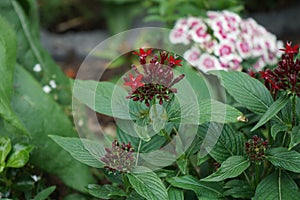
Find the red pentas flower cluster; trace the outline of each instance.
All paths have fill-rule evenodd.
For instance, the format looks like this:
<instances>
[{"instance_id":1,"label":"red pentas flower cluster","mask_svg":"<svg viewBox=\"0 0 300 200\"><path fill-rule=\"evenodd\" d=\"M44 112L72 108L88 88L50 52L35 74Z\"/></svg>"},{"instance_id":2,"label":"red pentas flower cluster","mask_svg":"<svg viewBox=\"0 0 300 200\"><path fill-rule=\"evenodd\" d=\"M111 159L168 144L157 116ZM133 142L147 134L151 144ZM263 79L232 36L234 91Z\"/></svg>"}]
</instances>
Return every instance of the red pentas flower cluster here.
<instances>
[{"instance_id":1,"label":"red pentas flower cluster","mask_svg":"<svg viewBox=\"0 0 300 200\"><path fill-rule=\"evenodd\" d=\"M124 85L131 87L128 98L130 98L135 101L145 102L146 106L150 106L150 102L154 101L158 98L159 104L163 104L163 101L170 101L170 95L177 92L177 89L172 87L177 83L184 78L184 73L175 78L173 71L173 67L178 66L182 66L181 63L182 60L177 59L165 51L161 52L159 56L155 54L152 54L152 49L145 50L141 48L138 52L132 53L139 56L139 61L142 66L138 68L137 66L133 65L132 67L136 75L129 74L129 77L125 77L124 80L125 81ZM147 57L152 57L148 59Z\"/></svg>"},{"instance_id":2,"label":"red pentas flower cluster","mask_svg":"<svg viewBox=\"0 0 300 200\"><path fill-rule=\"evenodd\" d=\"M300 63L299 59L294 59L297 54L299 53L299 45L292 46L291 42L287 42L285 49L279 49L285 52L282 56L282 60L278 62L278 67L273 70L267 69L265 71L261 71L259 72L261 77L263 78L265 82L265 86L269 89L275 99L275 97L279 90L282 90L290 92L295 94L300 97Z\"/></svg>"},{"instance_id":3,"label":"red pentas flower cluster","mask_svg":"<svg viewBox=\"0 0 300 200\"><path fill-rule=\"evenodd\" d=\"M106 154L100 160L106 164L104 167L105 168L114 173L118 172L125 173L129 173L132 169L134 165L135 159L134 155L133 154L134 150L129 142L128 144L123 143L120 145L118 141L114 140L112 144L111 148L105 148Z\"/></svg>"},{"instance_id":4,"label":"red pentas flower cluster","mask_svg":"<svg viewBox=\"0 0 300 200\"><path fill-rule=\"evenodd\" d=\"M246 153L250 159L251 160L258 163L262 161L264 157L265 152L268 146L268 142L262 138L257 136L258 135L255 135L245 143Z\"/></svg>"}]
</instances>

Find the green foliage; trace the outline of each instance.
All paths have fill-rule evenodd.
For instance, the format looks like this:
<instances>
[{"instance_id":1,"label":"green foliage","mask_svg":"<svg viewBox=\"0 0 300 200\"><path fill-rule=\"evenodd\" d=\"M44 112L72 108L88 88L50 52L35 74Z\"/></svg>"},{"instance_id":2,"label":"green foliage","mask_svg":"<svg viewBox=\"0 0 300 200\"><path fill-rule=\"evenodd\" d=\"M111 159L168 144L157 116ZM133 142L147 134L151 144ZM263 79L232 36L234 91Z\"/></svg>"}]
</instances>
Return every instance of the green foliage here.
<instances>
[{"instance_id":1,"label":"green foliage","mask_svg":"<svg viewBox=\"0 0 300 200\"><path fill-rule=\"evenodd\" d=\"M215 71L214 74L218 76L222 84L225 88L228 93L238 102L251 111L257 114L263 115L269 108L273 104L273 100L271 94L263 84L257 80L251 77L247 74L242 72L233 71L229 72L221 71Z\"/></svg>"},{"instance_id":2,"label":"green foliage","mask_svg":"<svg viewBox=\"0 0 300 200\"><path fill-rule=\"evenodd\" d=\"M218 183L211 183L200 181L193 177L189 175L185 175L187 176L178 177L174 177L167 179L167 180L172 186L183 189L187 190L191 190L195 192L199 199L200 198L207 198L216 199L224 196L223 193L222 185Z\"/></svg>"},{"instance_id":3,"label":"green foliage","mask_svg":"<svg viewBox=\"0 0 300 200\"><path fill-rule=\"evenodd\" d=\"M289 96L285 95L279 98L272 104L261 118L257 124L253 127L251 131L253 131L257 129L258 128L263 125L276 115L289 101Z\"/></svg>"},{"instance_id":4,"label":"green foliage","mask_svg":"<svg viewBox=\"0 0 300 200\"><path fill-rule=\"evenodd\" d=\"M259 200L291 200L300 198L300 194L299 193L297 184L294 181L289 174L286 173L279 170L279 171L273 173L264 179L262 181L257 187L256 191L255 192L255 197L252 199Z\"/></svg>"},{"instance_id":5,"label":"green foliage","mask_svg":"<svg viewBox=\"0 0 300 200\"><path fill-rule=\"evenodd\" d=\"M148 16L145 17L145 21L161 21L165 23L170 26L178 19L189 15L196 16L202 15L208 10L229 10L239 12L243 9L243 1L233 0L228 1L226 0L209 1L207 0L190 0L186 1L182 0L176 1L170 1L162 0L164 1L152 0L148 0L144 2L148 10Z\"/></svg>"},{"instance_id":6,"label":"green foliage","mask_svg":"<svg viewBox=\"0 0 300 200\"><path fill-rule=\"evenodd\" d=\"M70 153L75 159L89 166L97 168L102 168L103 166L101 162L100 163L100 158L104 155L104 151L101 146L104 146L100 143L92 140L75 138L69 137L64 137L52 135L50 135L51 140L52 139L64 149Z\"/></svg>"},{"instance_id":7,"label":"green foliage","mask_svg":"<svg viewBox=\"0 0 300 200\"><path fill-rule=\"evenodd\" d=\"M118 187L113 185L108 185L100 186L102 185L89 184L87 187L88 193L95 197L103 199L111 199L115 197L119 197L126 196L126 193Z\"/></svg>"},{"instance_id":8,"label":"green foliage","mask_svg":"<svg viewBox=\"0 0 300 200\"><path fill-rule=\"evenodd\" d=\"M56 175L68 185L83 192L86 185L93 182L94 180L88 168L75 160L65 151L61 151L59 146L48 138L48 134L55 134L65 136L76 136L73 125L64 109L71 104L70 99L71 93L69 80L55 63L49 55L41 46L39 39L39 31L36 4L35 0L16 1L18 0L5 0L0 2L0 8L1 12L0 21L1 28L0 33L0 49L1 53L0 66L0 71L6 75L1 78L0 101L1 133L15 141L19 142L21 141L32 144L35 147L30 156L30 164L46 172ZM12 168L17 168L22 167L27 163L32 147L25 146L21 143L13 146L12 151L7 160L5 166ZM45 93L42 88L45 85L49 84L50 79L56 82L57 87L51 91L50 95ZM3 170L5 156L7 156L7 152L1 152L1 170ZM41 65L42 71L38 72L32 70L37 63ZM22 187L23 184L18 182L18 187L28 188L33 187L34 184ZM9 147L5 147L6 151Z\"/></svg>"},{"instance_id":9,"label":"green foliage","mask_svg":"<svg viewBox=\"0 0 300 200\"><path fill-rule=\"evenodd\" d=\"M2 173L5 169L6 168L20 168L25 166L29 159L29 155L32 150L33 150L33 146L32 145L24 144L20 144L18 143L13 145L13 147L12 147L10 138L5 137L0 137L0 173Z\"/></svg>"},{"instance_id":10,"label":"green foliage","mask_svg":"<svg viewBox=\"0 0 300 200\"><path fill-rule=\"evenodd\" d=\"M286 148L280 147L276 148L273 148L269 150L266 156L266 157L273 165L293 172L300 173L300 161L299 159L300 155L297 151L291 150L290 151Z\"/></svg>"},{"instance_id":11,"label":"green foliage","mask_svg":"<svg viewBox=\"0 0 300 200\"><path fill-rule=\"evenodd\" d=\"M221 167L214 173L207 177L203 179L200 180L204 181L215 182L222 181L229 178L233 178L238 176L247 169L250 165L250 161L246 158L242 156L232 156L230 157L222 163Z\"/></svg>"},{"instance_id":12,"label":"green foliage","mask_svg":"<svg viewBox=\"0 0 300 200\"><path fill-rule=\"evenodd\" d=\"M206 151L202 152L204 153L208 152L207 153L218 162L221 163L226 160L230 157L232 156L243 155L244 153L244 139L242 135L236 132L235 131L230 125L226 125L215 123L211 123L210 125L206 125L202 126L199 127L198 133L202 139L206 138L205 139L202 144Z\"/></svg>"},{"instance_id":13,"label":"green foliage","mask_svg":"<svg viewBox=\"0 0 300 200\"><path fill-rule=\"evenodd\" d=\"M153 172L142 172L144 173L137 172L139 173L127 174L129 181L138 194L147 199L148 200L166 200L168 199L168 195L167 191L160 178Z\"/></svg>"}]
</instances>

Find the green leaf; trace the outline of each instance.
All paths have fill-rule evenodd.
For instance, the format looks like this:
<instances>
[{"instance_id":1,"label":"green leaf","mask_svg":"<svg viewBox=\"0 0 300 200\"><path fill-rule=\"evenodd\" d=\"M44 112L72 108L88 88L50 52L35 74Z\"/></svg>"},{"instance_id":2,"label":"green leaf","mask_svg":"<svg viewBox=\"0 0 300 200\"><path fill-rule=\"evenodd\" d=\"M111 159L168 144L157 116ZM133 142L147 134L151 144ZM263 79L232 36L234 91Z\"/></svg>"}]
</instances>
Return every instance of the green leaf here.
<instances>
[{"instance_id":1,"label":"green leaf","mask_svg":"<svg viewBox=\"0 0 300 200\"><path fill-rule=\"evenodd\" d=\"M61 69L53 60L47 51L43 49L43 48L40 42L40 39L37 28L37 20L32 19L38 14L36 9L32 7L37 3L31 0L28 4L30 11L29 16L26 15L23 9L20 5L20 1L14 0L5 0L0 2L0 6L1 14L11 25L16 33L18 43L17 60L20 63L25 67L27 71L31 73L36 79L44 85L49 84L49 80L54 80L58 87L52 92L54 97L58 97L57 102L64 105L70 103L71 97L71 92L70 83L68 79L64 74ZM38 72L33 71L33 69L36 64L40 64L42 71Z\"/></svg>"},{"instance_id":2,"label":"green leaf","mask_svg":"<svg viewBox=\"0 0 300 200\"><path fill-rule=\"evenodd\" d=\"M12 29L12 28L5 19L0 16L0 28L1 26L0 35L0 74L2 74L0 81L0 116L8 122L14 127L16 128L16 132L28 135L24 127L18 118L13 111L10 103L12 95L13 89L13 76L15 67L16 59L16 48L17 46L16 41L15 34Z\"/></svg>"},{"instance_id":3,"label":"green leaf","mask_svg":"<svg viewBox=\"0 0 300 200\"><path fill-rule=\"evenodd\" d=\"M259 121L251 130L252 131L256 130L258 128L263 125L271 119L287 104L289 100L289 96L287 95L283 95L274 102L265 113L261 118Z\"/></svg>"},{"instance_id":4,"label":"green leaf","mask_svg":"<svg viewBox=\"0 0 300 200\"><path fill-rule=\"evenodd\" d=\"M207 122L214 121L214 122L225 123L238 122L238 117L243 115L240 111L233 107L229 105L210 99L212 100L208 100L201 102L199 106L200 110L200 124Z\"/></svg>"},{"instance_id":5,"label":"green leaf","mask_svg":"<svg viewBox=\"0 0 300 200\"><path fill-rule=\"evenodd\" d=\"M201 157L205 156L208 153L212 157L218 162L221 163L231 156L238 155L244 155L244 146L245 140L243 136L239 133L234 130L230 125L226 125L215 123L211 123L208 125L204 125L199 128L198 133L203 140L201 149L199 155Z\"/></svg>"},{"instance_id":6,"label":"green leaf","mask_svg":"<svg viewBox=\"0 0 300 200\"><path fill-rule=\"evenodd\" d=\"M32 139L31 142L35 147L30 157L30 162L39 168L48 172L56 175L65 183L69 186L80 191L84 191L87 184L95 182L87 166L80 163L74 159L65 151L49 138L48 135L52 134L69 137L74 137L77 135L71 122L60 106L48 95L44 93L42 88L39 83L34 80L32 76L21 67L17 65L14 78L15 91L12 100L12 106L15 112L28 130Z\"/></svg>"},{"instance_id":7,"label":"green leaf","mask_svg":"<svg viewBox=\"0 0 300 200\"><path fill-rule=\"evenodd\" d=\"M238 122L238 117L243 115L240 111L233 107L217 101L212 99L207 99L201 101L198 106L200 107L196 108L196 105L191 104L187 105L188 104L181 105L181 107L179 108L181 112L174 112L173 110L174 115L169 116L169 121L177 123L193 123L197 122L195 119L199 118L199 123L197 124L202 124L206 122L211 122L211 121L215 122L224 123ZM182 117L182 112L186 113ZM178 106L176 109L178 110Z\"/></svg>"},{"instance_id":8,"label":"green leaf","mask_svg":"<svg viewBox=\"0 0 300 200\"><path fill-rule=\"evenodd\" d=\"M225 184L224 189L226 189L226 192L225 190L224 195L229 196L231 196L235 198L242 199L251 199L251 196L252 198L254 192L252 188L250 186L246 181L238 180L230 180Z\"/></svg>"},{"instance_id":9,"label":"green leaf","mask_svg":"<svg viewBox=\"0 0 300 200\"><path fill-rule=\"evenodd\" d=\"M283 131L287 131L288 127L284 124L280 123L275 123L277 124L272 125L271 130L271 135L274 140L276 140L276 137L278 133Z\"/></svg>"},{"instance_id":10,"label":"green leaf","mask_svg":"<svg viewBox=\"0 0 300 200\"><path fill-rule=\"evenodd\" d=\"M102 161L101 163L100 159L105 153L103 146L100 142L93 141L88 139L73 138L69 137L64 137L52 135L48 136L62 147L65 150L70 153L72 157L81 162L89 166L97 168L102 168L103 166Z\"/></svg>"},{"instance_id":11,"label":"green leaf","mask_svg":"<svg viewBox=\"0 0 300 200\"><path fill-rule=\"evenodd\" d=\"M166 200L168 199L168 195L167 191L160 178L153 172L148 172L144 173L139 173L133 174L135 173L129 174L127 176L128 178L130 183L137 193L148 200Z\"/></svg>"},{"instance_id":12,"label":"green leaf","mask_svg":"<svg viewBox=\"0 0 300 200\"><path fill-rule=\"evenodd\" d=\"M289 146L289 150L291 149L300 143L300 125L299 125L295 127L293 127L291 134L291 140Z\"/></svg>"},{"instance_id":13,"label":"green leaf","mask_svg":"<svg viewBox=\"0 0 300 200\"><path fill-rule=\"evenodd\" d=\"M287 173L281 172L281 170L278 170L261 181L257 187L255 193L253 200L289 200L300 199L300 193L299 193L297 184L294 181Z\"/></svg>"},{"instance_id":14,"label":"green leaf","mask_svg":"<svg viewBox=\"0 0 300 200\"><path fill-rule=\"evenodd\" d=\"M168 191L168 195L170 200L184 200L184 194L183 190L178 189L173 187L171 187Z\"/></svg>"},{"instance_id":15,"label":"green leaf","mask_svg":"<svg viewBox=\"0 0 300 200\"><path fill-rule=\"evenodd\" d=\"M202 181L206 181L215 182L222 181L229 178L233 178L238 176L246 170L250 165L250 161L246 158L242 156L232 156L222 163L220 168L214 173L203 179L202 180Z\"/></svg>"},{"instance_id":16,"label":"green leaf","mask_svg":"<svg viewBox=\"0 0 300 200\"><path fill-rule=\"evenodd\" d=\"M4 164L7 156L11 150L11 142L9 138L7 137L0 137L0 164ZM1 169L0 171L1 173Z\"/></svg>"},{"instance_id":17,"label":"green leaf","mask_svg":"<svg viewBox=\"0 0 300 200\"><path fill-rule=\"evenodd\" d=\"M103 185L89 184L87 187L87 189L88 193L95 197L103 199L112 199L112 197L121 196L127 196L127 194L122 190L118 187L113 185L107 185L109 184Z\"/></svg>"},{"instance_id":18,"label":"green leaf","mask_svg":"<svg viewBox=\"0 0 300 200\"><path fill-rule=\"evenodd\" d=\"M264 85L258 80L251 77L247 74L242 72L234 71L226 72L221 70L219 71L212 71L213 74L218 76L222 84L231 96L238 102L253 112L257 114L263 115L269 108L273 101L272 97L270 93Z\"/></svg>"},{"instance_id":19,"label":"green leaf","mask_svg":"<svg viewBox=\"0 0 300 200\"><path fill-rule=\"evenodd\" d=\"M286 148L280 147L276 148L273 148L268 151L267 151L265 156L274 166L283 168L284 169L297 173L300 173L300 153L296 152L297 151L291 150L290 151Z\"/></svg>"},{"instance_id":20,"label":"green leaf","mask_svg":"<svg viewBox=\"0 0 300 200\"><path fill-rule=\"evenodd\" d=\"M7 162L6 167L16 168L20 168L24 166L28 162L29 158L29 155L32 150L33 150L33 146L31 145L14 144L13 149L11 154L8 158Z\"/></svg>"},{"instance_id":21,"label":"green leaf","mask_svg":"<svg viewBox=\"0 0 300 200\"><path fill-rule=\"evenodd\" d=\"M203 197L216 198L223 197L223 189L221 184L217 183L211 183L199 181L199 180L189 175L185 175L187 176L177 177L173 177L166 180L172 185L172 186L183 189L187 190L191 190L195 192L199 197Z\"/></svg>"},{"instance_id":22,"label":"green leaf","mask_svg":"<svg viewBox=\"0 0 300 200\"><path fill-rule=\"evenodd\" d=\"M86 81L76 80L74 84L73 95L80 101L86 105L93 110L102 114L115 117L122 119L131 119L129 111L129 100L125 97L129 95L124 89L117 85L107 82Z\"/></svg>"},{"instance_id":23,"label":"green leaf","mask_svg":"<svg viewBox=\"0 0 300 200\"><path fill-rule=\"evenodd\" d=\"M188 170L187 172L188 168L187 169L188 165L188 160L185 156L184 154L183 157L182 155L179 159L178 158L176 162L182 174L185 174L183 175L187 174Z\"/></svg>"},{"instance_id":24,"label":"green leaf","mask_svg":"<svg viewBox=\"0 0 300 200\"><path fill-rule=\"evenodd\" d=\"M40 192L35 196L34 200L46 200L49 196L56 188L56 186L53 186L49 187L45 189Z\"/></svg>"}]
</instances>

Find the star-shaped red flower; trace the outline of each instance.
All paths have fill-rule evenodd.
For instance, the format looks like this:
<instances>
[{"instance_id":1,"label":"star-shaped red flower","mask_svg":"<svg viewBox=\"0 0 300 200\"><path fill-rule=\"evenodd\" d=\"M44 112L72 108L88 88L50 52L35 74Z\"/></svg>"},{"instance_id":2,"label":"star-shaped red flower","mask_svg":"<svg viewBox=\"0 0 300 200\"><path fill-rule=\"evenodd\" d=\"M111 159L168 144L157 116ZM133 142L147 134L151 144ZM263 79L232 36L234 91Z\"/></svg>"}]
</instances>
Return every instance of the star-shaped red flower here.
<instances>
[{"instance_id":1,"label":"star-shaped red flower","mask_svg":"<svg viewBox=\"0 0 300 200\"><path fill-rule=\"evenodd\" d=\"M132 91L134 91L139 87L144 85L144 83L142 81L143 76L144 75L140 74L135 78L132 74L129 74L129 79L127 78L124 79L125 81L124 85L127 86L131 87Z\"/></svg>"},{"instance_id":2,"label":"star-shaped red flower","mask_svg":"<svg viewBox=\"0 0 300 200\"><path fill-rule=\"evenodd\" d=\"M177 60L171 55L170 55L169 59L168 63L169 61L169 65L170 67L177 66L181 66L183 65L179 63L183 60Z\"/></svg>"},{"instance_id":3,"label":"star-shaped red flower","mask_svg":"<svg viewBox=\"0 0 300 200\"><path fill-rule=\"evenodd\" d=\"M296 45L292 46L292 42L287 42L286 45L285 49L280 49L280 50L285 52L287 54L294 54L299 53L299 45Z\"/></svg>"},{"instance_id":4,"label":"star-shaped red flower","mask_svg":"<svg viewBox=\"0 0 300 200\"><path fill-rule=\"evenodd\" d=\"M141 49L140 47L139 52L134 52L132 53L141 57L145 57L144 58L151 54L152 53L152 49L148 49L145 53L145 51L142 47Z\"/></svg>"}]
</instances>

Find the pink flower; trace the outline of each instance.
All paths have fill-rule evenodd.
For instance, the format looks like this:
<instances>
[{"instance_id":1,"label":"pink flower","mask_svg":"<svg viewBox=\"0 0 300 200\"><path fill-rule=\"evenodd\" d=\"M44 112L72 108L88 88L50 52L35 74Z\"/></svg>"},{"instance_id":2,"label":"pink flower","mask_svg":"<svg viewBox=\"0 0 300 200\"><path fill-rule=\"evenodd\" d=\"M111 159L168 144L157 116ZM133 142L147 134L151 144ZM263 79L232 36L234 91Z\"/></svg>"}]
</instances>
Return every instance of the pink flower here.
<instances>
[{"instance_id":1,"label":"pink flower","mask_svg":"<svg viewBox=\"0 0 300 200\"><path fill-rule=\"evenodd\" d=\"M215 56L205 53L203 53L200 57L198 62L197 67L202 71L206 73L207 71L214 70L218 70L222 69L224 70L221 65L219 61Z\"/></svg>"},{"instance_id":2,"label":"pink flower","mask_svg":"<svg viewBox=\"0 0 300 200\"><path fill-rule=\"evenodd\" d=\"M185 27L178 27L176 28L171 30L169 37L170 42L174 44L178 44L183 43L181 44L186 44L186 45L190 43L189 37L187 33L187 28Z\"/></svg>"},{"instance_id":3,"label":"pink flower","mask_svg":"<svg viewBox=\"0 0 300 200\"><path fill-rule=\"evenodd\" d=\"M184 58L188 61L194 66L196 66L197 63L200 57L201 53L199 49L200 48L194 47L190 48L192 49L187 50L184 54Z\"/></svg>"},{"instance_id":4,"label":"pink flower","mask_svg":"<svg viewBox=\"0 0 300 200\"><path fill-rule=\"evenodd\" d=\"M205 23L201 22L200 24L200 22L194 26L190 31L189 33L190 33L192 39L196 42L201 43L207 41L209 41L211 38L210 34L207 31L207 27Z\"/></svg>"},{"instance_id":5,"label":"pink flower","mask_svg":"<svg viewBox=\"0 0 300 200\"><path fill-rule=\"evenodd\" d=\"M216 44L215 52L214 50L215 55L225 57L225 56L229 57L233 55L234 54L235 54L234 44L233 42L225 41L226 42L222 42L217 45Z\"/></svg>"},{"instance_id":6,"label":"pink flower","mask_svg":"<svg viewBox=\"0 0 300 200\"><path fill-rule=\"evenodd\" d=\"M241 39L236 42L236 49L239 54L242 58L250 58L252 54L252 49L251 38L247 36L243 36Z\"/></svg>"}]
</instances>

